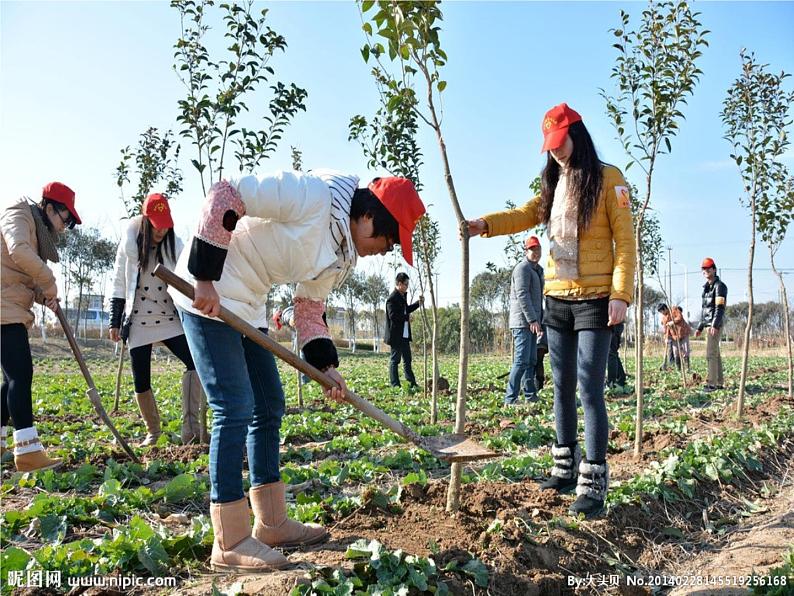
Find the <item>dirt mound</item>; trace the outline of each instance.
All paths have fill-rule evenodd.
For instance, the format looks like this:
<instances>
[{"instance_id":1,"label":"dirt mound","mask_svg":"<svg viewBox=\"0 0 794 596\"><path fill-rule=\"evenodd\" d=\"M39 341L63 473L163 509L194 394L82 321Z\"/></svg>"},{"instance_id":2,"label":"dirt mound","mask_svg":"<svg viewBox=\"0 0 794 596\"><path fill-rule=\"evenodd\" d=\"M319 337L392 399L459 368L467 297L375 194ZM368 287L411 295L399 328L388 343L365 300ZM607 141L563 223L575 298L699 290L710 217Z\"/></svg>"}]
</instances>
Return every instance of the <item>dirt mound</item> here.
<instances>
[{"instance_id":1,"label":"dirt mound","mask_svg":"<svg viewBox=\"0 0 794 596\"><path fill-rule=\"evenodd\" d=\"M154 446L142 455L142 461L146 464L151 461L156 459L175 462L188 463L194 462L200 456L208 453L210 446L201 444L191 445L169 445L161 447Z\"/></svg>"},{"instance_id":2,"label":"dirt mound","mask_svg":"<svg viewBox=\"0 0 794 596\"><path fill-rule=\"evenodd\" d=\"M435 552L436 561L443 567L450 560L467 561L472 555L481 559L491 570L489 593L497 595L566 594L572 593L565 576L571 572L610 573L610 566L597 555L582 557L583 552L599 553L598 533L610 532L608 526L614 522L588 522L606 526L592 533L570 532L562 522L572 498L540 490L534 481L518 483L483 483L464 485L460 511L454 515L446 513L446 483L436 482L404 493L401 511L361 510L338 523L332 530L333 542L315 547L315 552L298 553L298 559L315 563L340 565L347 545L360 538L375 539L389 547L424 556ZM627 508L620 527L630 524L641 527L642 514ZM471 594L471 587L460 586L460 592L452 585L453 593ZM642 541L637 537L633 542L640 548Z\"/></svg>"}]
</instances>

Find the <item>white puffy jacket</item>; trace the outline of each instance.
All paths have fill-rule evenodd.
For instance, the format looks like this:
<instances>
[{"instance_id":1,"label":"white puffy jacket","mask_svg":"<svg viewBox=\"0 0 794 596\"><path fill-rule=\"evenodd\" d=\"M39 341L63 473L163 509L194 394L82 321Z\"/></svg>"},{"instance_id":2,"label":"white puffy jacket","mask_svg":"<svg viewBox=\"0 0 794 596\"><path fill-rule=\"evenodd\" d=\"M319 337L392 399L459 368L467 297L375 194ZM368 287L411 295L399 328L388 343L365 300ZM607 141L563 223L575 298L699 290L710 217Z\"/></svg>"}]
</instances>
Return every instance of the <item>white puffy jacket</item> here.
<instances>
[{"instance_id":1,"label":"white puffy jacket","mask_svg":"<svg viewBox=\"0 0 794 596\"><path fill-rule=\"evenodd\" d=\"M230 241L221 278L214 285L223 306L253 325L262 328L268 327L267 296L273 284L297 283L296 298L324 301L336 285L340 284L355 265L356 255L350 236L349 213L353 190L358 184L358 178L326 170L315 170L310 173L280 171L261 178L250 176L228 182L239 192L246 214L238 221ZM177 307L195 314L202 314L191 306L191 301L172 288L168 290ZM195 280L188 270L189 249L180 256L176 273L194 284Z\"/></svg>"},{"instance_id":2,"label":"white puffy jacket","mask_svg":"<svg viewBox=\"0 0 794 596\"><path fill-rule=\"evenodd\" d=\"M119 298L126 300L124 313L128 318L132 310L138 281L139 265L137 239L140 229L143 216L139 215L130 219L126 228L123 232L117 251L115 262L113 287L110 299ZM183 242L175 235L175 259L173 260L163 250L163 265L173 270L183 248Z\"/></svg>"}]
</instances>

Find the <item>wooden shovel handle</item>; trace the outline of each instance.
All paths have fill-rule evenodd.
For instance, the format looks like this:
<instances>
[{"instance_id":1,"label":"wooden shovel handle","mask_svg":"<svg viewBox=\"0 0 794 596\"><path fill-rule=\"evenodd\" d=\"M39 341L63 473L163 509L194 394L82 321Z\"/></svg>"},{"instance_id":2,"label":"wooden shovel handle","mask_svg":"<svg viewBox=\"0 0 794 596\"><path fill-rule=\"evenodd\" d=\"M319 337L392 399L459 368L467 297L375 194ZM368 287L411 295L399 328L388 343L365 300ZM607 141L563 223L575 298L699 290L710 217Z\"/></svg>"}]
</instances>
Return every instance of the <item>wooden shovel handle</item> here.
<instances>
[{"instance_id":1,"label":"wooden shovel handle","mask_svg":"<svg viewBox=\"0 0 794 596\"><path fill-rule=\"evenodd\" d=\"M305 374L326 388L334 388L338 387L337 383L323 372L303 360L299 356L283 346L249 323L222 306L218 318L240 333L272 353L294 368ZM420 441L420 437L412 430L393 418L367 400L349 390L345 391L345 400L363 413L378 421L403 438L416 443ZM169 285L192 300L194 299L194 287L189 283L159 263L154 270L155 275Z\"/></svg>"},{"instance_id":2,"label":"wooden shovel handle","mask_svg":"<svg viewBox=\"0 0 794 596\"><path fill-rule=\"evenodd\" d=\"M135 463L141 463L139 459L126 441L118 431L102 405L100 396L85 362L84 358L66 318L59 304L54 311L63 329L65 335L80 369L88 386L87 395L95 410L101 419L109 429L119 444Z\"/></svg>"}]
</instances>

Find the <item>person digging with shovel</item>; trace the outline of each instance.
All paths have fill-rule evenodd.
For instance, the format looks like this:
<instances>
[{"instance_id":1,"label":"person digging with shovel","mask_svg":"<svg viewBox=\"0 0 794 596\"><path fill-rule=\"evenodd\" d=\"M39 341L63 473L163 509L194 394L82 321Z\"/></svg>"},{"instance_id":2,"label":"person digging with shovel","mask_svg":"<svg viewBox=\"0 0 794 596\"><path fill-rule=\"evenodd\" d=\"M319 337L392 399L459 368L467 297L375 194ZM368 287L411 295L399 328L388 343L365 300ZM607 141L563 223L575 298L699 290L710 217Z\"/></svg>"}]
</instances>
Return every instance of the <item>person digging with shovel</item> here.
<instances>
[{"instance_id":1,"label":"person digging with shovel","mask_svg":"<svg viewBox=\"0 0 794 596\"><path fill-rule=\"evenodd\" d=\"M122 340L128 342L136 400L147 430L146 436L139 446L154 445L161 434L161 418L151 386L151 359L153 343L161 342L185 365L185 371L182 376L182 414L181 437L182 444L208 442L209 438L206 429L206 401L178 315L167 291L166 284L152 273L159 262L173 268L184 245L174 232L174 224L167 199L162 193L149 194L143 203L141 215L131 218L119 244L115 261L113 290L110 302L110 338L116 342Z\"/></svg>"},{"instance_id":2,"label":"person digging with shovel","mask_svg":"<svg viewBox=\"0 0 794 596\"><path fill-rule=\"evenodd\" d=\"M302 546L326 540L329 532L323 527L287 519L285 492L279 469L279 431L284 410L284 394L273 354L218 319L221 305L265 333L268 322L267 295L273 284L298 283L293 303L298 345L307 361L330 376L339 386L324 392L328 397L342 402L346 385L338 371L339 359L323 317L325 300L333 288L340 285L355 265L358 256L386 254L399 242L405 260L412 265L412 231L426 209L410 180L396 177L377 178L366 188L358 188L359 177L326 170L308 172L280 172L259 178L252 176L214 184L207 195L196 234L178 262L176 273L194 284L196 293L192 302L171 287L170 292L180 312L185 333L214 416L210 445L211 517L215 535L210 567L220 571L265 572L288 566L288 559L274 547ZM242 477L243 452L247 449L250 484L250 498L255 517L253 532Z\"/></svg>"},{"instance_id":3,"label":"person digging with shovel","mask_svg":"<svg viewBox=\"0 0 794 596\"><path fill-rule=\"evenodd\" d=\"M33 368L28 331L34 320L32 309L34 301L54 311L58 308L58 292L54 275L46 261L58 263L57 241L60 234L82 222L75 208L75 192L61 182L52 182L43 187L41 202L34 204L24 197L4 209L0 215L0 232L2 236L0 284L2 288L0 307L0 360L2 364L2 418L0 430L0 445L5 446L8 422L13 419L15 430L13 434L15 468L20 472L32 472L55 468L62 464L62 459L50 458L46 453L34 425L32 406L32 390Z\"/></svg>"}]
</instances>

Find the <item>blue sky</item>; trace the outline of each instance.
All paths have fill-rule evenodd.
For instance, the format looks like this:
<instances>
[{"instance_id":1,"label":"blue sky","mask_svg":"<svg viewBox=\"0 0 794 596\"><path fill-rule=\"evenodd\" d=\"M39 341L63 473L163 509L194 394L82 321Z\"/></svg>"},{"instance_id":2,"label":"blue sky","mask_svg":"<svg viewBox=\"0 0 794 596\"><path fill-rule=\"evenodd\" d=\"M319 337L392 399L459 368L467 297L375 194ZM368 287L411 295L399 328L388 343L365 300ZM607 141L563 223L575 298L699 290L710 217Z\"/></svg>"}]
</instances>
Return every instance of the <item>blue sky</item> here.
<instances>
[{"instance_id":1,"label":"blue sky","mask_svg":"<svg viewBox=\"0 0 794 596\"><path fill-rule=\"evenodd\" d=\"M2 2L0 6L0 159L4 201L25 194L35 196L46 181L58 179L75 188L83 221L106 229L109 236L117 237L123 212L113 176L121 147L134 143L147 126L176 129L177 101L184 91L172 68L173 45L179 34L178 14L164 2ZM627 160L606 117L599 89L611 90L610 70L616 53L609 29L618 25L621 8L637 19L645 3L445 2L441 42L448 55L443 125L453 173L464 213L472 218L503 206L508 198L519 204L529 198L527 184L542 168L540 121L548 108L564 100L582 114L604 160L623 167ZM703 256L712 256L721 268L733 302L744 299L750 220L738 201L742 189L719 118L722 98L740 70L739 50L745 46L775 70L794 72L794 2L708 2L696 4L705 26L712 31L701 65L704 74L688 107L671 155L659 159L652 203L659 213L665 243L673 246L674 297L684 298L684 265L688 267L689 308L695 314L701 282L698 266ZM305 167L331 167L356 173L366 180L379 172L368 172L359 147L347 141L350 116L371 114L376 106L376 92L359 50L364 41L357 8L352 2L278 2L256 4L270 9L269 24L286 37L289 48L272 61L280 80L295 82L309 90L307 113L301 113L288 130L277 154L257 170L262 173L290 167L289 146L303 150ZM419 137L425 158L423 197L442 227L441 302L459 301L459 246L434 137L425 128ZM191 145L182 146L185 192L173 202L177 231L185 237L195 224L203 198L198 179L187 158L194 156ZM777 299L777 282L768 270L768 250L762 245L757 253L756 300ZM503 239L473 240L472 273L480 272L489 260L502 264ZM794 241L789 237L779 254L780 267L794 269ZM359 266L391 275L391 265L370 257ZM220 47L220 14L213 11L214 47ZM639 185L639 170L631 168L629 179ZM265 93L249 103L267 103ZM787 164L794 168L794 153L788 153Z\"/></svg>"}]
</instances>

